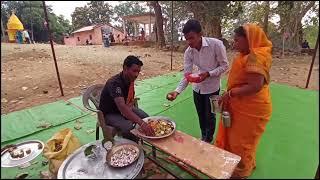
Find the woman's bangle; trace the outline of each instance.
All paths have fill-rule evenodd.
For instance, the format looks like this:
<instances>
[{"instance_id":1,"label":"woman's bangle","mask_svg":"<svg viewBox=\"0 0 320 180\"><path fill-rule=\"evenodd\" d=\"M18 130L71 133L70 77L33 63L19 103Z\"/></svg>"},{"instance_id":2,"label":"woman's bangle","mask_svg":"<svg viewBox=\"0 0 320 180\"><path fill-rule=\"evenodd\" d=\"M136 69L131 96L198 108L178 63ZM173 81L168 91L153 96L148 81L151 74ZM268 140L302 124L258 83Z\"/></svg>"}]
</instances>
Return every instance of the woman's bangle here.
<instances>
[{"instance_id":1,"label":"woman's bangle","mask_svg":"<svg viewBox=\"0 0 320 180\"><path fill-rule=\"evenodd\" d=\"M229 90L228 93L229 98L233 97L231 95L231 90Z\"/></svg>"}]
</instances>

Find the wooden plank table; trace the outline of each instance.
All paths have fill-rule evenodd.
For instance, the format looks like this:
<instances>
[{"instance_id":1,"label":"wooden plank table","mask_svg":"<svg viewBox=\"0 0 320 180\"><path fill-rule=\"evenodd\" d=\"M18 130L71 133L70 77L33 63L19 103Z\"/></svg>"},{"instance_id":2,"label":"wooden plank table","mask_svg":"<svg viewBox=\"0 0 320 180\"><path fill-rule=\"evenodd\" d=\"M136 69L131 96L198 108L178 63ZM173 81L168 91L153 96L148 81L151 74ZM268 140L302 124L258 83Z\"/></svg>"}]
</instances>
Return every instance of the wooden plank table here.
<instances>
[{"instance_id":1,"label":"wooden plank table","mask_svg":"<svg viewBox=\"0 0 320 180\"><path fill-rule=\"evenodd\" d=\"M176 130L175 133L168 137L161 139L148 139L139 137L153 146L170 155L188 165L196 169L202 173L212 178L216 179L223 179L230 178L235 168L240 161L241 157L232 153L216 147L212 144L206 143L180 131ZM134 135L139 136L137 129L130 130Z\"/></svg>"}]
</instances>

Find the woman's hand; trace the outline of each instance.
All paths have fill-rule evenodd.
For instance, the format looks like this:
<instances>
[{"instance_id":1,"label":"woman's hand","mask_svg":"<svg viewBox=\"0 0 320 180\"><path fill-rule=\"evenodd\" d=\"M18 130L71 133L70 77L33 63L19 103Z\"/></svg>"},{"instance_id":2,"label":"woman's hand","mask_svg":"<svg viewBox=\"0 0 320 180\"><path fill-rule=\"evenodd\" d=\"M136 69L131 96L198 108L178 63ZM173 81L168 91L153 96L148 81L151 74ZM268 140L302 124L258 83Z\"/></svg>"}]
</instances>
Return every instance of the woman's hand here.
<instances>
[{"instance_id":1,"label":"woman's hand","mask_svg":"<svg viewBox=\"0 0 320 180\"><path fill-rule=\"evenodd\" d=\"M219 102L219 106L223 105L222 106L222 110L228 109L227 108L227 107L229 103L230 97L230 93L229 95L230 91L229 93L230 89L229 91L225 91L221 96L221 99L220 97L218 104Z\"/></svg>"}]
</instances>

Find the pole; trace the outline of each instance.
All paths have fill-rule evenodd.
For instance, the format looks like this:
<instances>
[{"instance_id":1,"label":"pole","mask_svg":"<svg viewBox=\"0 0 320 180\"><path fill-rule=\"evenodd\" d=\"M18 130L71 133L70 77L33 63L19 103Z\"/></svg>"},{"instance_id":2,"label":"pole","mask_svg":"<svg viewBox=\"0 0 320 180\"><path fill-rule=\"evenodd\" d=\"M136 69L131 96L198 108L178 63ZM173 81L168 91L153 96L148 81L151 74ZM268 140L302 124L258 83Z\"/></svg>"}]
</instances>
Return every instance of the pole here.
<instances>
[{"instance_id":1,"label":"pole","mask_svg":"<svg viewBox=\"0 0 320 180\"><path fill-rule=\"evenodd\" d=\"M3 23L2 16L1 18L1 25L2 37L1 41L6 41L6 36Z\"/></svg>"},{"instance_id":2,"label":"pole","mask_svg":"<svg viewBox=\"0 0 320 180\"><path fill-rule=\"evenodd\" d=\"M282 58L284 58L284 49L285 39L285 35L281 36L283 37L282 42Z\"/></svg>"},{"instance_id":3,"label":"pole","mask_svg":"<svg viewBox=\"0 0 320 180\"><path fill-rule=\"evenodd\" d=\"M149 18L150 22L149 20L149 41L153 40L152 39L151 35L152 31L151 26L152 28L151 21L151 6L149 3L149 16L150 14Z\"/></svg>"},{"instance_id":4,"label":"pole","mask_svg":"<svg viewBox=\"0 0 320 180\"><path fill-rule=\"evenodd\" d=\"M316 55L318 51L319 39L319 34L318 32L317 42L316 40L315 50L313 55L312 60L309 71L307 80L305 88L308 88L309 83L311 75L311 74L313 67Z\"/></svg>"},{"instance_id":5,"label":"pole","mask_svg":"<svg viewBox=\"0 0 320 180\"><path fill-rule=\"evenodd\" d=\"M44 10L45 17L46 21L46 25L48 30L49 37L52 51L54 62L57 75L60 89L61 93L61 96L64 96L63 89L61 83L60 76L57 64L56 59L53 43L52 39L52 35L50 30L49 21L46 8L45 1L42 1Z\"/></svg>"},{"instance_id":6,"label":"pole","mask_svg":"<svg viewBox=\"0 0 320 180\"><path fill-rule=\"evenodd\" d=\"M173 69L172 64L173 66L173 1L171 1L171 71Z\"/></svg>"},{"instance_id":7,"label":"pole","mask_svg":"<svg viewBox=\"0 0 320 180\"><path fill-rule=\"evenodd\" d=\"M31 13L32 13L32 11L31 7L32 9L31 2L30 0L30 8L31 22L31 36L32 36L31 40L34 45L34 39L33 26L33 17Z\"/></svg>"}]
</instances>

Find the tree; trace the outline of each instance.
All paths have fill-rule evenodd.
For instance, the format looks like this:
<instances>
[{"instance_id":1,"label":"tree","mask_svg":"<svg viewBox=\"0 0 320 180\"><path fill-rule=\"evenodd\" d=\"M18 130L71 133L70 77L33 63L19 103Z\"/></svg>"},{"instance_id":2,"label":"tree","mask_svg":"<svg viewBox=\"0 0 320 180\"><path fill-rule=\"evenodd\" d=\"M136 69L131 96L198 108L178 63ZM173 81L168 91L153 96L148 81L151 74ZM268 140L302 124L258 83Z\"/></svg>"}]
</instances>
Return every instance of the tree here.
<instances>
[{"instance_id":1,"label":"tree","mask_svg":"<svg viewBox=\"0 0 320 180\"><path fill-rule=\"evenodd\" d=\"M89 11L89 18L91 23L94 24L106 23L110 23L111 18L113 13L111 10L111 6L106 2L102 1L90 1L89 5L88 3Z\"/></svg>"},{"instance_id":2,"label":"tree","mask_svg":"<svg viewBox=\"0 0 320 180\"><path fill-rule=\"evenodd\" d=\"M178 33L181 32L183 27L183 22L187 20L189 18L186 15L188 11L185 5L186 2L184 1L173 1L173 25L173 39L174 41L178 41L180 36L182 36ZM162 8L164 17L171 19L172 14L171 15L172 9L171 1L161 1L159 2ZM168 24L168 28L169 26L167 33L170 34L171 34L171 20L170 20ZM168 41L171 41L171 36L172 35L168 36Z\"/></svg>"},{"instance_id":3,"label":"tree","mask_svg":"<svg viewBox=\"0 0 320 180\"><path fill-rule=\"evenodd\" d=\"M165 40L163 28L163 19L161 7L158 2L159 1L150 1L150 5L154 8L156 21L156 31L158 39L157 43L158 47L164 47L165 45Z\"/></svg>"},{"instance_id":4,"label":"tree","mask_svg":"<svg viewBox=\"0 0 320 180\"><path fill-rule=\"evenodd\" d=\"M89 14L88 13L89 9L86 5L83 7L76 7L74 12L71 14L72 20L72 29L75 30L76 30L82 27L91 25L91 23L89 18Z\"/></svg>"},{"instance_id":5,"label":"tree","mask_svg":"<svg viewBox=\"0 0 320 180\"><path fill-rule=\"evenodd\" d=\"M120 28L123 29L122 24L123 26L123 21L121 17L123 16L134 15L145 13L147 12L147 9L139 4L139 2L135 1L125 1L127 2L122 2L114 7L114 15L113 20L117 22L121 23L121 24ZM126 31L128 34L132 34L134 31L134 23L130 22L127 22L126 25Z\"/></svg>"},{"instance_id":6,"label":"tree","mask_svg":"<svg viewBox=\"0 0 320 180\"><path fill-rule=\"evenodd\" d=\"M48 33L44 26L44 12L43 7L41 1L2 1L1 6L1 16L6 28L6 23L14 10L16 15L23 24L25 28L29 30L33 30L33 35L34 35L33 39L38 42L48 42ZM51 6L47 6L48 17L50 21L50 26L53 32L53 38L55 42L62 43L63 39L63 34L67 33L68 30L71 26L66 19L62 16L60 18L55 15L52 10Z\"/></svg>"},{"instance_id":7,"label":"tree","mask_svg":"<svg viewBox=\"0 0 320 180\"><path fill-rule=\"evenodd\" d=\"M220 1L189 1L185 4L188 6L188 10L194 14L194 18L200 21L200 22L202 26L204 35L207 36L211 37L222 38L222 21L231 18L236 18L241 11L242 13L242 2Z\"/></svg>"},{"instance_id":8,"label":"tree","mask_svg":"<svg viewBox=\"0 0 320 180\"><path fill-rule=\"evenodd\" d=\"M113 12L111 7L107 2L103 1L90 1L88 4L83 7L76 7L74 12L71 14L72 20L73 30L74 30L87 26L95 24L106 23L110 23Z\"/></svg>"},{"instance_id":9,"label":"tree","mask_svg":"<svg viewBox=\"0 0 320 180\"><path fill-rule=\"evenodd\" d=\"M288 40L289 42L288 46L291 48L295 48L299 47L301 43L303 38L302 19L309 10L314 6L316 1L278 1L278 5L277 10L280 17L280 30L282 34L287 33L290 35Z\"/></svg>"},{"instance_id":10,"label":"tree","mask_svg":"<svg viewBox=\"0 0 320 180\"><path fill-rule=\"evenodd\" d=\"M265 1L264 10L264 17L263 24L263 28L266 34L268 33L268 25L269 19L270 7L270 3L269 1Z\"/></svg>"}]
</instances>

